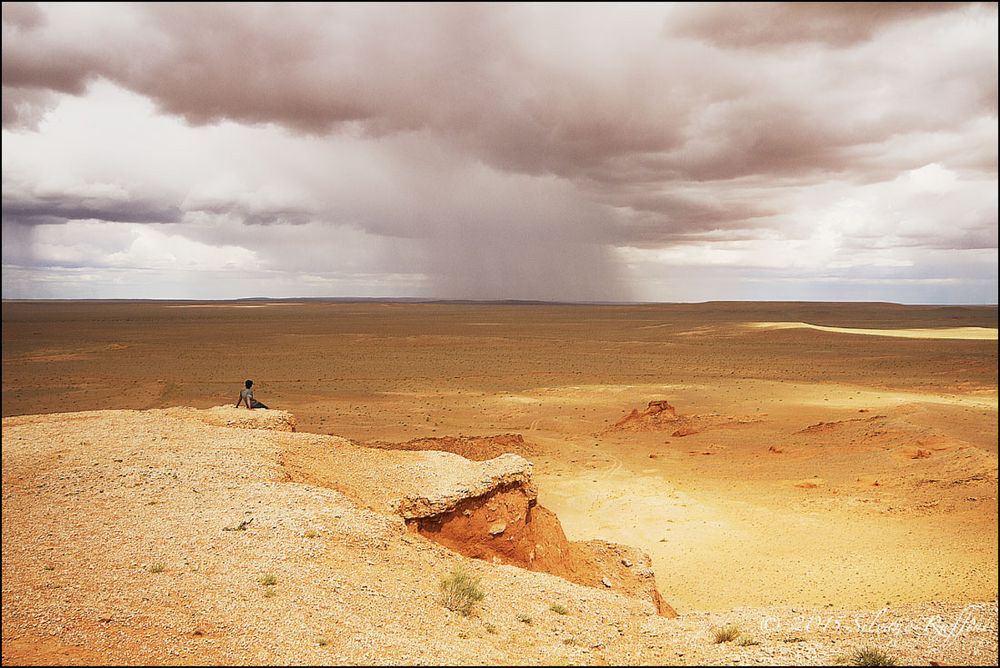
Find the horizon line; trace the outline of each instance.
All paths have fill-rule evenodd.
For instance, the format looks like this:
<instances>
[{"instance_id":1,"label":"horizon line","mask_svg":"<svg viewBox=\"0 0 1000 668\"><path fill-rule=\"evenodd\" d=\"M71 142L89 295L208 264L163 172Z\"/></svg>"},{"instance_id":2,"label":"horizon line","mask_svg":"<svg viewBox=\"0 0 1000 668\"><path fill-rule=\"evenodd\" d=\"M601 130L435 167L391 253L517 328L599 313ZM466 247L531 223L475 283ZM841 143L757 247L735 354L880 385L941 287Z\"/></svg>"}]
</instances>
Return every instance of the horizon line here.
<instances>
[{"instance_id":1,"label":"horizon line","mask_svg":"<svg viewBox=\"0 0 1000 668\"><path fill-rule=\"evenodd\" d=\"M392 302L422 304L442 303L448 304L547 305L597 305L618 306L641 305L697 305L720 304L861 304L906 306L957 307L998 307L998 302L958 303L928 302L897 302L881 300L789 300L725 299L694 301L584 300L501 299L439 298L415 297L264 297L257 296L229 298L160 298L156 297L118 298L1 298L0 303L48 302L160 302L164 303L173 302L207 303L222 302L286 302L369 303Z\"/></svg>"}]
</instances>

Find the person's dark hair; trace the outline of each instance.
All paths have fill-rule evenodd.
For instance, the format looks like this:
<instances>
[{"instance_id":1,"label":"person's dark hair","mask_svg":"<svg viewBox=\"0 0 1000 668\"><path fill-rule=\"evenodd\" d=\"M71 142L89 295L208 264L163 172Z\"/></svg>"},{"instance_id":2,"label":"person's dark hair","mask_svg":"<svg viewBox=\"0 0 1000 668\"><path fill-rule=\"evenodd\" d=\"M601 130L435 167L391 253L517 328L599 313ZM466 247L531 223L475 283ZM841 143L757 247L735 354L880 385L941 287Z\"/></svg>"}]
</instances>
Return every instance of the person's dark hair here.
<instances>
[{"instance_id":1,"label":"person's dark hair","mask_svg":"<svg viewBox=\"0 0 1000 668\"><path fill-rule=\"evenodd\" d=\"M253 381L248 379L248 380L245 381L245 386L248 390L253 385Z\"/></svg>"}]
</instances>

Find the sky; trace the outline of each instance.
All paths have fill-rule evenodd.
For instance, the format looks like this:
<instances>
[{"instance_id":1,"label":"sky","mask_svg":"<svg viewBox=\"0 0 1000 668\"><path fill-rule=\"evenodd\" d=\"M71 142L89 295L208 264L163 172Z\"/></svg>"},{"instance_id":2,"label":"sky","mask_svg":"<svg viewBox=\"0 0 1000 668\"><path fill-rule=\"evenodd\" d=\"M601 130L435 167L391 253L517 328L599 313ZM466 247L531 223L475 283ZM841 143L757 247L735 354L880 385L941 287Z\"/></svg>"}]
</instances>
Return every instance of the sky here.
<instances>
[{"instance_id":1,"label":"sky","mask_svg":"<svg viewBox=\"0 0 1000 668\"><path fill-rule=\"evenodd\" d=\"M227 299L246 297L412 297L438 299L696 302L714 300L890 301L904 303L997 303L998 24L996 3L332 4L4 3L2 7L2 289L4 299L90 298Z\"/></svg>"}]
</instances>

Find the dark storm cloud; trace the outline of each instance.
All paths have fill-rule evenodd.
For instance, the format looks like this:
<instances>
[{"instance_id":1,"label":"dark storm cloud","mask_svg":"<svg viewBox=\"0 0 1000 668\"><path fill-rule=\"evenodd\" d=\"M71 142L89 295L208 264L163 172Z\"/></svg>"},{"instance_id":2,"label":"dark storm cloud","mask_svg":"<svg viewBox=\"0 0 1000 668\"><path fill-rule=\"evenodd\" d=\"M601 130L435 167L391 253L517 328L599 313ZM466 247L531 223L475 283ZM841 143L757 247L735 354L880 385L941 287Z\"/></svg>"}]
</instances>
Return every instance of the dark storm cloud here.
<instances>
[{"instance_id":1,"label":"dark storm cloud","mask_svg":"<svg viewBox=\"0 0 1000 668\"><path fill-rule=\"evenodd\" d=\"M221 142L211 153L212 167L184 180L183 155L133 180L124 201L75 201L71 191L46 198L9 196L5 161L4 218L26 224L87 219L175 224L192 238L250 248L279 265L298 266L293 244L259 245L257 236L285 231L296 241L328 228L360 244L375 238L418 245L425 273L439 295L492 297L497 284L516 294L617 297L620 268L614 248L658 249L690 244L808 237L811 229L844 226L854 231L828 235L846 248L867 234L836 208L842 200L862 202L879 237L908 248L995 248L996 203L982 194L996 174L996 4L803 3L594 5L514 4L347 4L175 3L47 5L5 4L3 23L3 126L24 136L54 105L108 94L106 81L150 101L178 130L169 141L242 129L247 145ZM888 190L856 192L930 165L942 169ZM948 179L976 184L964 190ZM377 261L392 265L389 250ZM86 173L66 177L88 183Z\"/></svg>"},{"instance_id":2,"label":"dark storm cloud","mask_svg":"<svg viewBox=\"0 0 1000 668\"><path fill-rule=\"evenodd\" d=\"M884 140L898 133L942 124L931 109L897 109L868 118L854 110L825 107L810 95L885 88L886 80L865 73L872 64L850 60L829 63L830 80L804 83L795 99L780 90L781 64L727 56L664 40L639 46L627 57L620 52L630 45L607 26L604 58L578 64L574 50L556 50L523 27L533 19L548 29L559 29L559 12L513 5L252 5L146 4L132 7L134 30L127 35L93 17L110 43L67 43L46 31L44 22L23 20L3 44L3 82L14 99L4 115L12 124L31 119L44 100L22 100L25 91L48 90L79 94L87 82L103 76L151 98L164 110L197 125L229 120L245 123L276 123L300 132L360 131L376 137L399 132L427 131L499 169L530 174L555 174L568 179L612 183L636 172L647 181L730 179L753 174L841 171L851 166L845 147ZM883 27L961 8L950 5L878 3L777 4L681 6L666 19L673 31L740 46L819 40L845 46L867 39ZM979 72L942 71L935 81L894 82L904 95L924 96L939 81L953 88L952 96L995 110L996 62L981 58L963 66ZM761 68L778 67L771 81Z\"/></svg>"},{"instance_id":3,"label":"dark storm cloud","mask_svg":"<svg viewBox=\"0 0 1000 668\"><path fill-rule=\"evenodd\" d=\"M110 222L153 223L172 223L180 220L182 212L178 207L144 200L97 197L82 197L72 193L29 196L5 193L3 198L2 213L5 222L24 226L60 224L68 221L91 220Z\"/></svg>"},{"instance_id":4,"label":"dark storm cloud","mask_svg":"<svg viewBox=\"0 0 1000 668\"><path fill-rule=\"evenodd\" d=\"M693 6L689 5L665 25L664 33L696 37L719 46L741 48L752 48L807 43L821 43L836 47L847 47L869 39L878 31L894 23L954 9L955 3L859 2L792 2L788 3L706 3Z\"/></svg>"},{"instance_id":5,"label":"dark storm cloud","mask_svg":"<svg viewBox=\"0 0 1000 668\"><path fill-rule=\"evenodd\" d=\"M245 224L250 225L302 225L316 220L318 216L315 212L299 207L265 207L249 205L245 203L236 201L217 202L206 202L187 207L185 211L193 213L206 213L216 215L229 215L235 217Z\"/></svg>"},{"instance_id":6,"label":"dark storm cloud","mask_svg":"<svg viewBox=\"0 0 1000 668\"><path fill-rule=\"evenodd\" d=\"M35 3L21 2L4 2L2 5L2 23L16 29L29 29L38 27L45 23L45 15Z\"/></svg>"},{"instance_id":7,"label":"dark storm cloud","mask_svg":"<svg viewBox=\"0 0 1000 668\"><path fill-rule=\"evenodd\" d=\"M684 240L689 240L714 232L725 231L727 239L740 239L739 231L757 219L773 216L779 212L748 202L723 202L716 200L701 200L661 193L635 194L624 198L629 209L635 213L620 223L616 236L619 241L635 247L652 248L660 247Z\"/></svg>"}]
</instances>

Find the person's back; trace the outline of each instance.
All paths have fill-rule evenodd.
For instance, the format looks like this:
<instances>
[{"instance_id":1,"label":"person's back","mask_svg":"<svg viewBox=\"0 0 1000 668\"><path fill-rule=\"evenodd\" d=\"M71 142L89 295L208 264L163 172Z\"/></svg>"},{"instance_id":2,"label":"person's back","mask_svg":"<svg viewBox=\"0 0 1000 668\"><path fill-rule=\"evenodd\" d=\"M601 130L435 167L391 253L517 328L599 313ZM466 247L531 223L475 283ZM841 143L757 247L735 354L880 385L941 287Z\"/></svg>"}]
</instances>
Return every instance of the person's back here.
<instances>
[{"instance_id":1,"label":"person's back","mask_svg":"<svg viewBox=\"0 0 1000 668\"><path fill-rule=\"evenodd\" d=\"M240 396L236 406L237 407L244 403L248 409L266 409L267 406L255 400L253 394L253 381L249 379L245 381L245 387L240 392Z\"/></svg>"}]
</instances>

